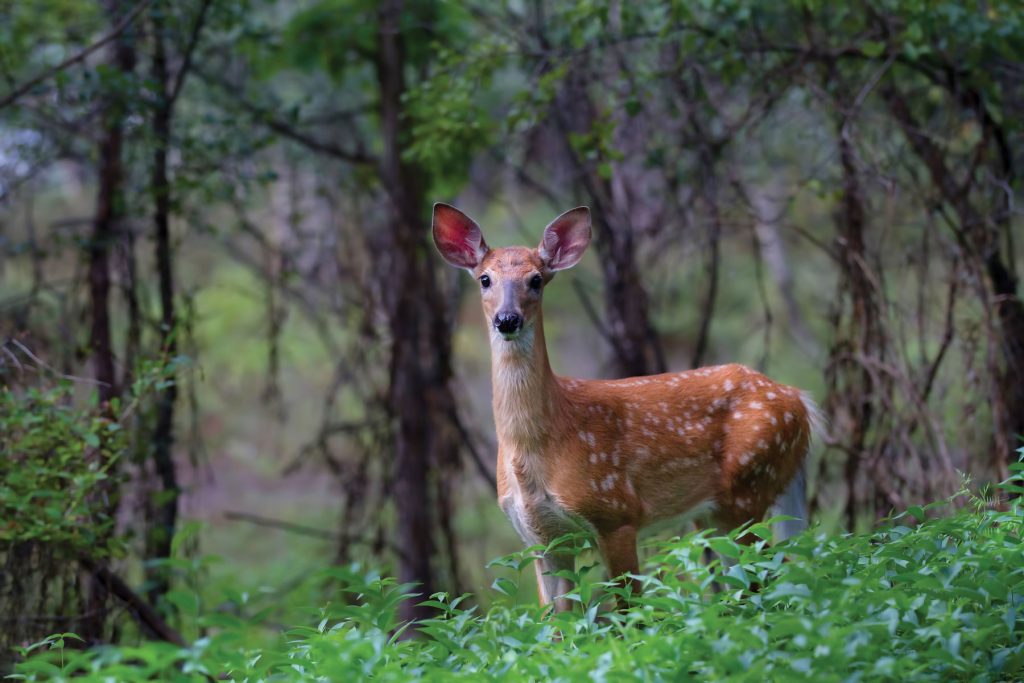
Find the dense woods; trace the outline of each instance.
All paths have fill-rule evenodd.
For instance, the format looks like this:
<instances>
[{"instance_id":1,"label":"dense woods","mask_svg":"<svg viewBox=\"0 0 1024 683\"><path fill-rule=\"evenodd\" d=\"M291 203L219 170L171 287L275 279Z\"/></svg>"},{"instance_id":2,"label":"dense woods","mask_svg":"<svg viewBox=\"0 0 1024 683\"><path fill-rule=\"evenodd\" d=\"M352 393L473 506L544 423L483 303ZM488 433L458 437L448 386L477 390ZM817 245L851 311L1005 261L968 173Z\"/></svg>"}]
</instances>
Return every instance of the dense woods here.
<instances>
[{"instance_id":1,"label":"dense woods","mask_svg":"<svg viewBox=\"0 0 1024 683\"><path fill-rule=\"evenodd\" d=\"M968 501L1006 513L1019 490L995 487L1013 474L1024 429L1024 295L1020 287L1024 127L1024 8L1012 1L865 0L856 2L713 0L707 2L354 0L40 0L0 3L0 668L26 658L12 648L71 631L86 645L154 640L182 644L228 626L198 619L208 612L289 624L296 604L361 605L374 567L427 596L474 594L483 608L496 570L485 563L520 546L494 502L495 460L487 342L472 281L445 266L430 243L430 206L444 200L474 215L496 246L536 243L546 222L573 205L592 208L594 249L578 270L559 276L545 297L549 344L556 373L611 378L739 361L813 394L828 416L827 436L811 456L809 501L819 532L861 531L910 508L916 520L952 516L934 533L958 535ZM443 601L394 600L382 589L377 605L396 614L380 631L458 611ZM873 552L852 539L835 557ZM271 604L265 593L294 590L302 596Z\"/></svg>"}]
</instances>

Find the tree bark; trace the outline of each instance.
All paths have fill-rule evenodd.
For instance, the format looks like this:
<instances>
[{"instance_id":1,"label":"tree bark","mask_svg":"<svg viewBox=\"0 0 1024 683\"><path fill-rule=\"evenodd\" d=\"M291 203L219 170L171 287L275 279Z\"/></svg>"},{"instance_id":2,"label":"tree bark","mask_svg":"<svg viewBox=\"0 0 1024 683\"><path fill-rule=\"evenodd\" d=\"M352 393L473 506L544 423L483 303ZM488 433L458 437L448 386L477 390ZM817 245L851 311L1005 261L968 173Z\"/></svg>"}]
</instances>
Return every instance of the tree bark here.
<instances>
[{"instance_id":1,"label":"tree bark","mask_svg":"<svg viewBox=\"0 0 1024 683\"><path fill-rule=\"evenodd\" d=\"M853 334L858 337L854 344L854 349L864 349L869 346L873 328L877 323L877 309L871 295L870 284L865 275L866 253L864 241L865 216L851 142L842 129L838 135L843 182L843 196L841 207L840 233L843 241L842 262L843 277L850 290ZM850 402L851 416L853 420L848 446L845 474L848 492L845 511L847 526L851 530L855 528L858 498L858 477L868 429L870 428L873 411L872 401L873 381L871 374L864 368L852 368L845 391Z\"/></svg>"},{"instance_id":2,"label":"tree bark","mask_svg":"<svg viewBox=\"0 0 1024 683\"><path fill-rule=\"evenodd\" d=\"M116 374L110 315L111 253L120 236L120 224L124 214L123 199L123 159L125 104L122 94L113 90L106 95L102 115L102 134L99 145L99 156L97 200L92 232L88 247L88 282L91 319L90 350L101 403L106 405L120 393ZM82 637L93 643L102 639L107 611L107 591L104 583L93 575L90 585L86 609L87 615L82 624ZM123 31L116 36L110 61L113 69L126 76L135 69L136 56L132 31ZM113 25L119 25L126 4L118 0L109 0L104 7ZM106 503L111 515L116 507L116 492L108 486L94 493Z\"/></svg>"},{"instance_id":3,"label":"tree bark","mask_svg":"<svg viewBox=\"0 0 1024 683\"><path fill-rule=\"evenodd\" d=\"M403 118L404 73L406 65L400 21L403 0L388 0L379 6L379 29L376 71L380 93L380 114L383 145L380 176L389 200L387 242L384 249L374 249L391 339L388 400L389 413L395 422L392 494L397 510L399 557L398 575L401 583L416 583L421 597L436 592L437 519L434 510L438 478L451 475L445 468L453 468L459 448L451 420L455 404L450 390L451 362L450 329L435 276L433 255L426 240L426 208L421 170L403 159L401 153L405 137ZM413 600L402 603L399 618L407 620L431 617L432 611Z\"/></svg>"},{"instance_id":4,"label":"tree bark","mask_svg":"<svg viewBox=\"0 0 1024 683\"><path fill-rule=\"evenodd\" d=\"M177 353L176 327L177 323L174 298L173 260L170 238L171 192L168 171L168 151L170 147L174 101L170 97L171 82L166 55L163 14L167 8L158 4L151 18L153 46L152 77L158 88L158 99L154 106L151 119L154 142L151 177L151 192L153 196L155 253L161 314L159 332L161 357L172 362ZM179 491L173 455L174 437L174 415L177 391L173 374L157 397L156 420L152 439L154 468L160 483L160 500L156 502L147 536L147 557L151 559L169 558L176 526ZM147 571L149 600L155 603L169 588L166 570Z\"/></svg>"},{"instance_id":5,"label":"tree bark","mask_svg":"<svg viewBox=\"0 0 1024 683\"><path fill-rule=\"evenodd\" d=\"M91 316L90 345L95 377L99 382L99 395L103 403L119 394L115 365L110 316L110 300L111 279L110 256L119 237L120 221L123 215L123 162L122 158L124 106L123 99L119 93L109 93L106 98L102 119L103 131L99 146L98 187L92 233L88 246L88 276ZM136 59L132 35L124 31L115 38L111 64L115 70L127 74L133 71ZM115 25L123 3L111 0L107 4L107 11Z\"/></svg>"},{"instance_id":6,"label":"tree bark","mask_svg":"<svg viewBox=\"0 0 1024 683\"><path fill-rule=\"evenodd\" d=\"M879 357L884 353L877 298L867 273L868 257L865 242L866 216L848 121L845 117L838 122L837 140L842 178L843 195L837 218L841 275L838 296L841 308L843 299L849 296L850 308L847 330L843 331L844 314L842 308L837 310L834 323L836 339L831 351L826 376L829 393L827 404L830 413L842 415L842 419L837 421L846 433L843 439L846 453L844 473L847 495L844 512L848 529L854 529L862 503L860 489L868 433L873 421L877 387L870 371L858 358Z\"/></svg>"},{"instance_id":7,"label":"tree bark","mask_svg":"<svg viewBox=\"0 0 1024 683\"><path fill-rule=\"evenodd\" d=\"M970 175L959 183L945 160L943 151L922 130L903 95L895 86L890 84L882 89L883 98L915 154L925 166L933 183L943 199L954 211L959 224L955 230L958 243L967 255L980 263L990 281L993 301L999 323L999 347L1002 353L1004 365L1002 376L994 377L997 393L992 407L997 428L994 469L998 479L1005 479L1009 473L1009 464L1014 457L1013 452L1024 432L1024 383L1020 379L1024 374L1024 305L1018 293L1017 279L1001 254L997 231L991 229L985 217L971 201L970 192L973 179ZM1012 161L1008 155L1000 153L1001 168L994 171L997 178L1004 174L1009 180L1013 177ZM982 126L990 127L995 124L980 115ZM1002 136L998 131L994 136L998 147Z\"/></svg>"},{"instance_id":8,"label":"tree bark","mask_svg":"<svg viewBox=\"0 0 1024 683\"><path fill-rule=\"evenodd\" d=\"M781 206L770 197L766 188L751 186L746 189L754 215L755 230L763 259L768 265L784 304L789 333L804 352L812 358L820 357L822 350L810 330L799 307L788 253L776 219L782 212Z\"/></svg>"},{"instance_id":9,"label":"tree bark","mask_svg":"<svg viewBox=\"0 0 1024 683\"><path fill-rule=\"evenodd\" d=\"M556 98L553 109L554 118L576 176L590 204L596 236L595 244L605 287L605 306L607 339L613 350L614 375L619 376L636 376L664 372L666 366L658 335L650 319L649 299L637 261L635 231L628 207L616 203L610 177L604 177L594 165L581 157L570 141L572 134L589 134L596 124L596 114L581 77L570 77L566 82L564 91Z\"/></svg>"}]
</instances>

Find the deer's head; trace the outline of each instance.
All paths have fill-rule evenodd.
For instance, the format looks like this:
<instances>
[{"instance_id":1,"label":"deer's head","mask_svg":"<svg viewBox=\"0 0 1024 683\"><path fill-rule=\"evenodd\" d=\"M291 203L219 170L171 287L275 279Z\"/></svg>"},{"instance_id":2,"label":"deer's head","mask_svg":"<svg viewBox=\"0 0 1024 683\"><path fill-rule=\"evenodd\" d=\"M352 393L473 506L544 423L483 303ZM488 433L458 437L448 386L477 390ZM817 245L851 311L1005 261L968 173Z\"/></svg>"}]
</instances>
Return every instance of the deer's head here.
<instances>
[{"instance_id":1,"label":"deer's head","mask_svg":"<svg viewBox=\"0 0 1024 683\"><path fill-rule=\"evenodd\" d=\"M520 247L488 248L478 224L456 208L438 202L434 207L432 228L434 243L447 262L454 266L468 270L479 283L485 317L494 340L514 341L531 332L539 314L543 289L556 272L573 266L580 260L589 243L591 235L590 210L586 207L579 207L563 213L548 225L537 248Z\"/></svg>"}]
</instances>

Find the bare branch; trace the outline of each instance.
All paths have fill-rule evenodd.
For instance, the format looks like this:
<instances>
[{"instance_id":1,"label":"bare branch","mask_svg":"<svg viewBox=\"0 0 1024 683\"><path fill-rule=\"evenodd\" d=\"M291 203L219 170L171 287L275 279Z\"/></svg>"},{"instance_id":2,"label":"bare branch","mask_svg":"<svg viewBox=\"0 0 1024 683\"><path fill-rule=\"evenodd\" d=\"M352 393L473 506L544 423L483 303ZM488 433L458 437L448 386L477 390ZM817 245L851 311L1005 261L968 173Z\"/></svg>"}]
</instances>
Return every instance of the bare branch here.
<instances>
[{"instance_id":1,"label":"bare branch","mask_svg":"<svg viewBox=\"0 0 1024 683\"><path fill-rule=\"evenodd\" d=\"M151 0L142 0L135 8L124 17L105 35L97 41L69 58L15 88L0 100L0 109L10 105L36 86L70 66L84 60L90 55L116 38L132 24L146 6L150 4Z\"/></svg>"},{"instance_id":2,"label":"bare branch","mask_svg":"<svg viewBox=\"0 0 1024 683\"><path fill-rule=\"evenodd\" d=\"M78 559L82 565L96 576L101 583L110 589L112 593L128 606L137 620L144 629L164 641L183 647L188 647L187 641L160 616L156 609L130 588L124 580L105 566L101 565L91 558L83 556Z\"/></svg>"},{"instance_id":3,"label":"bare branch","mask_svg":"<svg viewBox=\"0 0 1024 683\"><path fill-rule=\"evenodd\" d=\"M177 73L172 87L167 96L167 106L171 107L179 95L191 66L192 60L208 10L211 4L211 0L203 0L197 16L187 45L184 52L184 59Z\"/></svg>"}]
</instances>

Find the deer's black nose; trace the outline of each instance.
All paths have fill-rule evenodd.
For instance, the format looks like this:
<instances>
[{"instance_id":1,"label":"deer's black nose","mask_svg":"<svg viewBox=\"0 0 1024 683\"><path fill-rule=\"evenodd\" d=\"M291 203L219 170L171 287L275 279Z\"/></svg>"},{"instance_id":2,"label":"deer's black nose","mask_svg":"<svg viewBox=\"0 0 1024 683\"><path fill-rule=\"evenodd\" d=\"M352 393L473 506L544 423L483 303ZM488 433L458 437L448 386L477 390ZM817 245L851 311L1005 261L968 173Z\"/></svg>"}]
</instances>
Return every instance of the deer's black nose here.
<instances>
[{"instance_id":1,"label":"deer's black nose","mask_svg":"<svg viewBox=\"0 0 1024 683\"><path fill-rule=\"evenodd\" d=\"M522 319L517 313L498 313L494 319L494 326L501 334L512 334L519 330L522 326Z\"/></svg>"}]
</instances>

